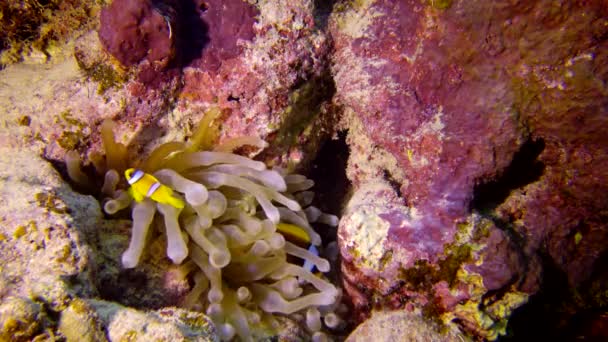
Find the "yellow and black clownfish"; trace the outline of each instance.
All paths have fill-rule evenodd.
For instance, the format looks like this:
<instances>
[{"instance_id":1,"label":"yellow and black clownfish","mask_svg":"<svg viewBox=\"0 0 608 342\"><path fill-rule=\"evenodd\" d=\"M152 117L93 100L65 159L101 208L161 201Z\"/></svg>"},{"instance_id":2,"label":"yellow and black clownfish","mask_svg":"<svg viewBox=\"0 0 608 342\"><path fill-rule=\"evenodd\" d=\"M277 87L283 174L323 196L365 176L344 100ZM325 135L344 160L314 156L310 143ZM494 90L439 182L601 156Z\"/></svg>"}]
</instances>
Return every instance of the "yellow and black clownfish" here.
<instances>
[{"instance_id":1,"label":"yellow and black clownfish","mask_svg":"<svg viewBox=\"0 0 608 342\"><path fill-rule=\"evenodd\" d=\"M129 190L129 194L133 197L136 202L141 202L147 197L158 203L167 204L179 209L184 208L185 204L184 201L178 198L174 197L172 189L160 183L155 177L140 170L132 168L125 170L125 177L130 186Z\"/></svg>"},{"instance_id":2,"label":"yellow and black clownfish","mask_svg":"<svg viewBox=\"0 0 608 342\"><path fill-rule=\"evenodd\" d=\"M308 234L304 229L296 225L281 222L277 224L277 231L283 235L286 240L307 250L311 253L318 256L319 254L318 250L311 242L310 236ZM302 265L303 268L311 272L315 272L316 268L312 262L308 260L305 260Z\"/></svg>"}]
</instances>

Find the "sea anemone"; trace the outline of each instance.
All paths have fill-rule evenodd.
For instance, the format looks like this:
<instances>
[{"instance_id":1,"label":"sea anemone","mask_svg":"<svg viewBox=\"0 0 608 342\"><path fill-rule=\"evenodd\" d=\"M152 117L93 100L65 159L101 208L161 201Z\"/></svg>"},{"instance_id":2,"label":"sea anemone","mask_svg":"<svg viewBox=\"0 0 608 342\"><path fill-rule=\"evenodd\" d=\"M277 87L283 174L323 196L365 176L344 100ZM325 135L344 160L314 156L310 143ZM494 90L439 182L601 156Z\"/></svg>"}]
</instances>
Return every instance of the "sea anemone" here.
<instances>
[{"instance_id":1,"label":"sea anemone","mask_svg":"<svg viewBox=\"0 0 608 342\"><path fill-rule=\"evenodd\" d=\"M92 160L97 169L101 168L105 178L102 191L109 198L103 206L106 213L111 215L130 207L133 221L130 244L122 256L123 267L132 268L137 266L145 246L146 236L157 212L162 216L167 239L166 256L192 277L194 285L182 303L186 307L203 310L214 322L222 339L229 340L236 336L244 340L253 339L251 326L256 325L272 328L276 326L276 314L302 316L314 340L323 340L322 318L329 328L337 327L341 321L334 312L341 292L319 272L329 272L330 263L315 252L321 246L321 238L309 223L318 222L335 226L338 221L337 217L323 213L311 205L313 194L310 189L315 183L301 174L287 174L283 169L268 169L264 163L233 153L235 149L245 146L265 148L266 142L256 137L234 138L214 147L219 109L208 111L189 143L171 142L157 147L138 168L172 190L172 195L186 203L183 208L153 201L150 197L136 202L126 189L120 187L120 176L128 166L126 147L113 139L113 122L107 121L100 127L105 153L105 169L98 156ZM86 181L74 154L68 153L66 160L69 175L81 183Z\"/></svg>"}]
</instances>

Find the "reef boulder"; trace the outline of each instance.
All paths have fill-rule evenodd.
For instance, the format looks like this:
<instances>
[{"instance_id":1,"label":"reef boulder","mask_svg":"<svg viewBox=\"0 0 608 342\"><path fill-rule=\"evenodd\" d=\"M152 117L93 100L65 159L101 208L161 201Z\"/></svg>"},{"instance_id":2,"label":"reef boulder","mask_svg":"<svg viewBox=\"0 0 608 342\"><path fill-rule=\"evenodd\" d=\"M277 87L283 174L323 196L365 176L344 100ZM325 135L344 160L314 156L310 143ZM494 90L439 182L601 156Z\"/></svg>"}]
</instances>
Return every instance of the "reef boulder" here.
<instances>
[{"instance_id":1,"label":"reef boulder","mask_svg":"<svg viewBox=\"0 0 608 342\"><path fill-rule=\"evenodd\" d=\"M212 106L219 107L223 112L220 140L236 136L255 135L267 140L273 148L266 151L263 158L276 164L298 163L314 155L320 143L328 134L331 120L319 120L320 117L328 118L326 107L333 90L329 75L328 60L330 45L325 33L317 28L312 0L286 1L259 1L254 4L241 0L183 1L116 0L102 11L99 38L106 50L124 65L132 69L135 76L125 86L129 96L118 114L119 119L133 123L143 123L140 145L144 145L168 131L178 137L187 135L206 110ZM173 115L162 118L169 108Z\"/></svg>"},{"instance_id":2,"label":"reef boulder","mask_svg":"<svg viewBox=\"0 0 608 342\"><path fill-rule=\"evenodd\" d=\"M441 316L446 322L457 317L463 326L477 335L492 339L503 333L509 314L539 288L541 273L540 254L546 250L575 286L590 275L597 257L605 250L608 234L605 222L608 176L604 171L608 160L602 150L607 142L600 132L608 128L606 109L606 14L599 1L586 3L449 1L393 1L369 0L335 10L329 23L336 49L333 66L337 91L336 102L345 108L344 124L349 130L350 157L347 173L355 188L339 231L345 286L359 312L364 313L374 304L396 308L423 307L426 313Z\"/></svg>"},{"instance_id":3,"label":"reef boulder","mask_svg":"<svg viewBox=\"0 0 608 342\"><path fill-rule=\"evenodd\" d=\"M106 49L121 63L127 67L135 65L145 59L150 63L157 63L159 67L165 67L172 59L174 55L174 41L172 26L176 24L171 20L168 6L159 7L154 3L161 3L148 0L116 0L101 11L100 16L99 38Z\"/></svg>"}]
</instances>

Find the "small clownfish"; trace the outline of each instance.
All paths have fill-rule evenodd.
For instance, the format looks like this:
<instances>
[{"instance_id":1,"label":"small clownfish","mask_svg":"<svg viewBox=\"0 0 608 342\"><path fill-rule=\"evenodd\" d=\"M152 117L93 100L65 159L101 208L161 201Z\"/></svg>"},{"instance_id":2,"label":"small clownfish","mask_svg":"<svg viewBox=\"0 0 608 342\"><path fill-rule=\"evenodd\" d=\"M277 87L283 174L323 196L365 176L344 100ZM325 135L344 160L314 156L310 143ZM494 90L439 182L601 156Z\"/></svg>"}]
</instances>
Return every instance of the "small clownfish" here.
<instances>
[{"instance_id":1,"label":"small clownfish","mask_svg":"<svg viewBox=\"0 0 608 342\"><path fill-rule=\"evenodd\" d=\"M319 252L317 248L311 242L310 237L306 231L300 227L296 225L281 222L276 225L278 232L282 234L285 239L302 248L307 249L311 253L319 257ZM302 266L305 269L313 273L316 270L314 265L310 260L305 260Z\"/></svg>"},{"instance_id":2,"label":"small clownfish","mask_svg":"<svg viewBox=\"0 0 608 342\"><path fill-rule=\"evenodd\" d=\"M179 209L184 208L185 204L183 200L172 196L173 192L172 189L160 183L155 177L140 170L132 168L125 170L125 177L130 186L129 190L129 194L133 197L136 202L141 202L147 197L158 203L167 204Z\"/></svg>"}]
</instances>

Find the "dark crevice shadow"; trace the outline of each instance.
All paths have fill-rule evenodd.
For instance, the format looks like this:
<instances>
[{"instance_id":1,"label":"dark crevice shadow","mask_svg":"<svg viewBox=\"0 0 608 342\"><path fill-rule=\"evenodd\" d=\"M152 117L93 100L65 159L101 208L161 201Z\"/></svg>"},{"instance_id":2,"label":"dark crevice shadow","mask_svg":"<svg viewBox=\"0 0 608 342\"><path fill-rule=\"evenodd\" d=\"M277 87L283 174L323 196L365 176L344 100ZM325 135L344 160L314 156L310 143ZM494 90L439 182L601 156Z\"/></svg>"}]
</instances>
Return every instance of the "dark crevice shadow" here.
<instances>
[{"instance_id":1,"label":"dark crevice shadow","mask_svg":"<svg viewBox=\"0 0 608 342\"><path fill-rule=\"evenodd\" d=\"M315 22L315 26L319 29L323 31L327 28L328 22L333 9L333 7L337 0L314 0L314 5L313 14Z\"/></svg>"},{"instance_id":2,"label":"dark crevice shadow","mask_svg":"<svg viewBox=\"0 0 608 342\"><path fill-rule=\"evenodd\" d=\"M507 328L507 334L499 338L498 342L535 341L606 341L601 331L593 327L594 321L606 312L606 302L596 300L607 290L606 284L608 280L608 271L603 267L594 267L594 271L590 278L575 289L570 287L566 274L556 266L549 255L541 254L543 262L543 286L540 291L531 297L528 303L516 309L510 317ZM604 253L596 262L596 266L608 264L608 253Z\"/></svg>"},{"instance_id":3,"label":"dark crevice shadow","mask_svg":"<svg viewBox=\"0 0 608 342\"><path fill-rule=\"evenodd\" d=\"M326 141L318 153L316 159L312 162L308 177L314 181L315 185L312 190L316 193L313 204L324 212L339 216L340 217L342 209L342 205L350 189L351 185L346 174L346 168L349 155L349 150L346 140L346 132L342 131L337 134L338 139L330 139ZM319 229L318 231L322 238L324 244L334 241L336 241L337 227L323 227L324 229Z\"/></svg>"},{"instance_id":4,"label":"dark crevice shadow","mask_svg":"<svg viewBox=\"0 0 608 342\"><path fill-rule=\"evenodd\" d=\"M193 61L201 57L203 50L210 40L208 34L209 28L207 24L202 20L201 16L207 9L205 2L198 0L184 0L180 1L174 0L152 0L154 8L169 21L173 23L172 28L176 38L175 46L177 55L173 67L182 67L188 65Z\"/></svg>"},{"instance_id":5,"label":"dark crevice shadow","mask_svg":"<svg viewBox=\"0 0 608 342\"><path fill-rule=\"evenodd\" d=\"M474 197L472 201L472 208L479 211L491 211L506 200L506 199L513 190L521 188L528 184L538 181L544 172L545 165L537 159L544 149L545 145L544 140L538 139L536 140L529 140L523 144L518 152L516 152L510 165L497 179L485 183L479 184L474 188Z\"/></svg>"},{"instance_id":6,"label":"dark crevice shadow","mask_svg":"<svg viewBox=\"0 0 608 342\"><path fill-rule=\"evenodd\" d=\"M401 191L401 184L393 175L389 170L385 169L384 171L383 169L383 176L384 180L388 182L392 189L394 190L398 197L403 198L403 195Z\"/></svg>"}]
</instances>

